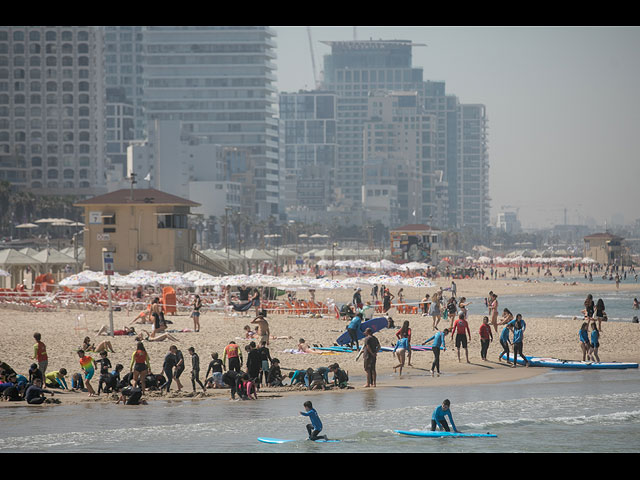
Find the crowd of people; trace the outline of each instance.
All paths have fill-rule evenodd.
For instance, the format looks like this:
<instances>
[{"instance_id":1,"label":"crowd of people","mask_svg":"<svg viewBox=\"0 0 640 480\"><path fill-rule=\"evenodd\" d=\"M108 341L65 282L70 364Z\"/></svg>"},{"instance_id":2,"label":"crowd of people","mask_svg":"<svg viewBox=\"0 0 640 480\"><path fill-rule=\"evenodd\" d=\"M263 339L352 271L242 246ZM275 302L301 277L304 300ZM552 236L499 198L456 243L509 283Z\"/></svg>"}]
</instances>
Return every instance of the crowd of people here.
<instances>
[{"instance_id":1,"label":"crowd of people","mask_svg":"<svg viewBox=\"0 0 640 480\"><path fill-rule=\"evenodd\" d=\"M272 358L269 348L270 340L278 338L271 334L264 310L260 310L259 289L242 289L241 297L256 308L256 316L246 328L243 339L251 342L243 349L232 339L221 354L213 351L205 375L201 380L200 356L192 346L187 349L187 357L174 343L170 345L159 370L153 369L144 342L177 341L157 297L132 323L152 322L151 333L127 325L113 335L126 335L134 337L137 343L131 357L128 372L123 364L112 365L109 356L114 350L110 340L94 342L87 336L77 350L78 362L76 371L70 375L66 367L49 372L46 347L39 333L34 333L33 362L26 376L18 374L7 363L0 363L0 395L6 400L38 404L52 401L57 390L85 391L92 397L105 393L119 394L118 401L127 404L144 402L143 396L148 389L168 394L173 386L179 392L184 389L182 376L190 363L190 381L193 393L221 388L230 389L231 399L254 399L262 387L298 386L312 390L338 388L349 388L349 374L336 362L315 369L293 370L284 375L279 358ZM453 343L458 361L470 363L469 346L474 342L468 319L470 302L463 296L457 298L457 286L453 280L450 287L424 296L419 306L423 316L431 316L434 335L421 344L430 346L433 357L430 369L431 376L440 375L440 356L449 340ZM339 314L348 321L346 329L350 337L349 346L362 357L366 379L365 387L376 387L376 358L382 347L371 329L365 330L363 339L358 334L362 323L374 315L372 303L382 297L383 313L387 318L389 328L395 327L389 313L394 298L403 298L402 288L394 296L386 286L374 286L371 292L371 301L363 301L361 288L355 289L351 300ZM524 345L525 320L519 312L515 317L507 307L499 318L498 295L491 290L485 299L487 314L483 316L478 332L480 358L486 362L490 343L497 339L503 349L499 357L515 368L520 361L528 366ZM599 351L602 323L607 321L604 301L588 295L584 302L584 321L578 334L583 361L600 362ZM401 376L406 365L411 366L413 346L408 319L397 331L393 352L399 362L392 368ZM199 330L199 319L202 303L196 294L193 303L194 332ZM313 349L301 338L298 349L311 354ZM99 336L112 334L105 325L96 331ZM634 298L634 309L640 304Z\"/></svg>"}]
</instances>

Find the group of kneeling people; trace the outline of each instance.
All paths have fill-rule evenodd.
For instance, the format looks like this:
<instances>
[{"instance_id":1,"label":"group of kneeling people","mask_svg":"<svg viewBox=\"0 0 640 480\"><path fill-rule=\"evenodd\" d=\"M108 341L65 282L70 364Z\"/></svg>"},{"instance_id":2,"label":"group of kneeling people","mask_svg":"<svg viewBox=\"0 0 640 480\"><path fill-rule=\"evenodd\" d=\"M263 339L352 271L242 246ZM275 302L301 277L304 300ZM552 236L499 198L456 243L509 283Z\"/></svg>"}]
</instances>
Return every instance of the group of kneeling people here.
<instances>
[{"instance_id":1,"label":"group of kneeling people","mask_svg":"<svg viewBox=\"0 0 640 480\"><path fill-rule=\"evenodd\" d=\"M328 390L334 387L342 389L350 388L348 373L336 363L332 364L327 367L311 368L304 370L296 370L289 372L286 376L282 374L278 358L273 358L266 385L271 387L286 386L284 382L289 378L289 386L301 385L310 390ZM257 378L251 378L247 372L232 369L222 373L221 380L223 385L230 388L232 401L236 399L236 395L243 400L256 399L261 381ZM329 381L329 373L333 373L333 381Z\"/></svg>"}]
</instances>

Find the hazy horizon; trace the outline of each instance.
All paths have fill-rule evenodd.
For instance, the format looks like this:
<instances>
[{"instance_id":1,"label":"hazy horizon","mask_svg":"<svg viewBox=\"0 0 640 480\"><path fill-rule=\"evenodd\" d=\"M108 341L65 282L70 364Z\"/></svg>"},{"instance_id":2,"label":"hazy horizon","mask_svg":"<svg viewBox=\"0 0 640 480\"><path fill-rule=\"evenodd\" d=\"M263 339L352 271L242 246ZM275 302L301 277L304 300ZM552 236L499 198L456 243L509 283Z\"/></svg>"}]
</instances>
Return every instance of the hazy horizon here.
<instances>
[{"instance_id":1,"label":"hazy horizon","mask_svg":"<svg viewBox=\"0 0 640 480\"><path fill-rule=\"evenodd\" d=\"M640 215L640 189L637 185L640 172L638 154L640 143L640 94L636 91L640 73L640 56L636 53L640 42L640 27L364 27L356 26L357 39L402 39L428 45L413 48L413 66L423 68L425 80L445 81L446 93L457 96L462 104L485 104L488 118L489 183L492 223L504 205L519 209L519 218L524 228L551 226L564 222L565 207L568 224L586 223L589 217L599 224L622 220L624 224L633 223ZM274 27L277 34L277 86L280 93L314 88L313 72L306 26ZM317 73L323 70L323 58L331 49L322 40L353 40L355 27L315 27L311 28Z\"/></svg>"}]
</instances>

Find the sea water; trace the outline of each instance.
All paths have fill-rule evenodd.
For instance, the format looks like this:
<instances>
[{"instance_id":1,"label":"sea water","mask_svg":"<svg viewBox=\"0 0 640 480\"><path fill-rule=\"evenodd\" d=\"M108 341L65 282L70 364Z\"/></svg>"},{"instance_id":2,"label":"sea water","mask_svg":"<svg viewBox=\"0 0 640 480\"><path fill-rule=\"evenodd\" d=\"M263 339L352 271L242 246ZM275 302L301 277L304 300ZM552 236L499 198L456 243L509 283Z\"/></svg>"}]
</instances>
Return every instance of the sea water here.
<instances>
[{"instance_id":1,"label":"sea water","mask_svg":"<svg viewBox=\"0 0 640 480\"><path fill-rule=\"evenodd\" d=\"M583 318L584 303L587 293L571 292L564 292L559 286L558 293L540 295L528 294L520 294L500 295L498 291L499 318L504 308L508 308L514 316L518 313L522 314L524 319L533 317L556 318ZM640 301L640 283L637 291L598 291L596 284L591 292L595 303L601 298L605 305L605 311L609 321L631 322L634 317L640 317L640 311L633 308L633 299L637 297ZM488 313L484 298L468 298L467 301L474 302L467 308L470 314L475 315ZM459 296L465 293L460 291ZM512 284L518 284L514 280Z\"/></svg>"},{"instance_id":2,"label":"sea water","mask_svg":"<svg viewBox=\"0 0 640 480\"><path fill-rule=\"evenodd\" d=\"M333 453L360 452L364 453L515 452L638 452L640 448L640 375L637 369L614 371L580 371L552 370L529 379L503 384L444 387L437 386L437 378L425 377L426 387L392 387L284 396L277 398L262 396L256 401L231 401L227 398L179 401L154 400L149 405L133 406L88 403L84 405L31 407L6 407L0 409L0 452L112 452L117 453L170 452L259 453ZM497 438L421 438L398 435L393 430L429 430L432 411L446 398L450 400L454 421L460 431L497 434ZM305 400L311 400L322 420L326 436L342 442L318 444L305 439L308 419L299 414ZM257 441L258 436L292 439L297 441L280 445L264 444Z\"/></svg>"}]
</instances>

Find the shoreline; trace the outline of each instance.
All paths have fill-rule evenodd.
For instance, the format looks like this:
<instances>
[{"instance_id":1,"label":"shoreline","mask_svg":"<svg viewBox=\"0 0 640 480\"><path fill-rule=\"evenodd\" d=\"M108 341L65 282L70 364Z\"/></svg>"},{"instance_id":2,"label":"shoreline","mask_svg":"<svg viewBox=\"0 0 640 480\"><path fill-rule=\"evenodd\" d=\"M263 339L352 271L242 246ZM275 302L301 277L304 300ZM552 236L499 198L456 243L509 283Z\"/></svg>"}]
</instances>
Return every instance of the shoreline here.
<instances>
[{"instance_id":1,"label":"shoreline","mask_svg":"<svg viewBox=\"0 0 640 480\"><path fill-rule=\"evenodd\" d=\"M48 354L48 372L66 368L70 375L80 371L76 351L85 336L90 337L92 344L110 340L116 353L107 354L113 367L120 362L127 373L136 342L132 336L99 336L95 333L102 326L109 325L109 314L104 310L59 309L51 312L36 312L0 307L0 359L24 376L33 361L33 332L40 332ZM402 378L393 374L393 367L397 362L392 352L379 352L377 362L378 384L375 388L448 386L510 382L543 374L547 369L539 367L509 368L497 361L501 348L497 338L502 327L497 332L492 328L494 339L488 350L489 362L480 360L478 330L487 307L476 303L470 306L468 319L471 336L469 343L469 357L471 364L466 363L462 351L462 363L458 363L454 344L449 335L446 340L447 351L441 355L442 376L433 378L428 371L433 358L432 352L412 352L413 368L405 366ZM299 339L304 338L308 345L333 345L337 337L346 330L346 322L330 314L320 318L270 313L267 317L271 333L278 338L270 340L270 357L279 359L284 374L293 369L317 368L337 362L349 375L354 390L364 390L364 373L362 361L355 362L356 354L331 352L300 354L285 353L296 348ZM232 340L237 342L246 360L244 348L250 341L244 338L243 328L255 318L253 309L248 315L225 316L222 312L202 311L200 332L187 331L194 327L189 310L165 317L173 322L169 327L178 341L144 342L150 356L153 373L160 373L163 359L171 344L175 344L184 353L186 368L181 377L185 392L191 392L191 360L186 349L193 345L200 358L200 379L204 380L211 352L218 352L221 359L225 346ZM457 297L484 298L491 289L498 294L499 311L508 306L510 295L535 296L572 292L628 292L630 306L634 297L640 297L640 286L631 277L617 287L614 282L601 284L586 282L570 285L575 280L570 277L556 281L524 282L526 278L536 280L534 275L515 280L502 278L496 280L456 279ZM524 343L524 354L576 360L582 360L577 334L583 318L560 318L526 317L527 327ZM601 346L599 353L601 361L640 362L640 326L631 322L609 321L602 324ZM412 344L422 343L433 335L432 318L414 314L399 313L393 307L390 313L396 328L381 330L375 334L382 346L392 346L396 340L395 332L408 320L412 331ZM229 389L210 389L205 396L145 394L147 402L193 399L229 399ZM258 399L303 394L330 394L336 391L347 393L353 390L312 391L287 387L265 387L258 394ZM61 391L53 397L65 404L116 402L104 396L89 398L87 393L66 393ZM404 288L405 299L419 299L451 285L451 279L437 278L432 288ZM349 302L353 293L351 289L315 291L317 301L334 300L337 304ZM130 324L139 311L113 311L114 329ZM0 407L27 405L23 402L0 402ZM151 330L150 325L135 325L137 331ZM438 328L450 327L450 321L442 319ZM97 391L99 374L92 379L93 388ZM370 300L370 292L363 289L363 301ZM298 297L308 298L308 291L298 291ZM584 307L575 304L576 315ZM397 293L398 287L391 287L393 295Z\"/></svg>"},{"instance_id":2,"label":"shoreline","mask_svg":"<svg viewBox=\"0 0 640 480\"><path fill-rule=\"evenodd\" d=\"M301 386L263 387L258 392L258 400L272 400L291 396L345 394L355 391L374 390L378 391L393 388L434 388L492 384L516 382L544 374L551 369L536 367L524 367L512 368L503 363L487 361L494 366L475 364L461 366L458 371L444 372L440 376L432 377L426 368L418 367L406 367L402 377L395 376L392 370L379 371L377 387L363 387L365 377L359 375L352 378L348 389L332 388L328 390L308 390ZM54 402L46 402L40 405L29 405L24 402L0 402L0 408L21 407L49 407L78 405L90 403L97 404L115 404L119 395L102 393L96 397L89 397L87 391L70 391L51 389L56 393L53 397L46 395L47 400L54 398ZM194 393L185 387L181 392L173 391L163 394L157 391L147 392L144 397L150 406L161 402L208 401L231 401L228 388L208 389L205 394L199 389ZM489 368L492 370L482 371L477 368ZM59 404L56 400L61 400Z\"/></svg>"}]
</instances>

